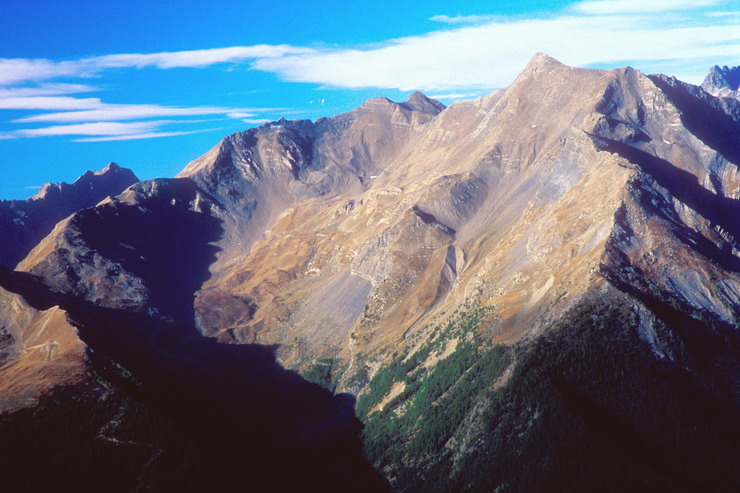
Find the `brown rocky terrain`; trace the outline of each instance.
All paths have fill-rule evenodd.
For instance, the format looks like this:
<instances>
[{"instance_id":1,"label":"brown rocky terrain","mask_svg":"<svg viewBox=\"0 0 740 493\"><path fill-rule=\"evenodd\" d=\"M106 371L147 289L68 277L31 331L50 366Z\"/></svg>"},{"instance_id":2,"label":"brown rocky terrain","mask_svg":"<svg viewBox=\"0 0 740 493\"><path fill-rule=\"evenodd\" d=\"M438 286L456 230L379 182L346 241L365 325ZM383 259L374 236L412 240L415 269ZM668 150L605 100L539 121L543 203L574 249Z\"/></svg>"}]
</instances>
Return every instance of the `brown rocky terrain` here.
<instances>
[{"instance_id":1,"label":"brown rocky terrain","mask_svg":"<svg viewBox=\"0 0 740 493\"><path fill-rule=\"evenodd\" d=\"M39 325L52 320L43 341L64 341L72 364L61 381L91 369L181 426L200 448L222 449L218 460L232 467L243 454L257 465L249 471L279 471L274 461L291 450L282 466L316 484L370 490L383 487L362 461L355 438L360 428L346 408L355 395L367 456L396 491L662 490L733 489L739 442L736 426L740 305L740 103L666 76L643 74L629 67L607 71L571 68L539 53L510 86L477 100L457 102L447 107L416 92L403 104L376 97L349 113L311 122L282 120L231 135L172 179L146 181L64 220L1 280L7 332L15 341L9 361L35 344ZM0 372L10 389L47 389L46 384L16 362ZM261 453L238 450L241 439L265 443ZM332 391L352 394L337 397L281 368L277 362ZM304 457L317 458L309 474L297 465ZM18 402L34 403L17 390Z\"/></svg>"}]
</instances>

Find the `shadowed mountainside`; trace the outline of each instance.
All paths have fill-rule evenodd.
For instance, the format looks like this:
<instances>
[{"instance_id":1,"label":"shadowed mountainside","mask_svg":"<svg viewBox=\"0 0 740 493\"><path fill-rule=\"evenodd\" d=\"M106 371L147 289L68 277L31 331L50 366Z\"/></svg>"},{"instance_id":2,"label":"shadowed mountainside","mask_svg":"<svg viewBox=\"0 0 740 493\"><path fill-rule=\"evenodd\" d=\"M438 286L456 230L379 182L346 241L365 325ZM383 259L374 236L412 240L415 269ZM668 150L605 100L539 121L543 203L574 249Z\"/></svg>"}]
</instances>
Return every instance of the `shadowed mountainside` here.
<instances>
[{"instance_id":1,"label":"shadowed mountainside","mask_svg":"<svg viewBox=\"0 0 740 493\"><path fill-rule=\"evenodd\" d=\"M231 346L201 336L194 326L192 311L193 293L208 276L208 268L217 250L213 245L222 235L221 221L209 214L215 206L188 178L139 183L122 196L72 216L63 227L66 234L56 238L55 248L28 273L2 271L0 283L6 290L22 295L35 310L43 311L55 306L64 311L87 347L88 368L172 422L208 457L209 469L220 476L214 483L234 489L244 480L254 487L286 490L300 486L337 491L374 491L384 488L382 480L363 459L359 434L362 426L354 416L352 397L335 395L278 365L272 348L254 345ZM31 474L34 462L33 449L17 453L14 464ZM41 255L49 246L42 243L34 254ZM63 405L58 412L66 416Z\"/></svg>"}]
</instances>

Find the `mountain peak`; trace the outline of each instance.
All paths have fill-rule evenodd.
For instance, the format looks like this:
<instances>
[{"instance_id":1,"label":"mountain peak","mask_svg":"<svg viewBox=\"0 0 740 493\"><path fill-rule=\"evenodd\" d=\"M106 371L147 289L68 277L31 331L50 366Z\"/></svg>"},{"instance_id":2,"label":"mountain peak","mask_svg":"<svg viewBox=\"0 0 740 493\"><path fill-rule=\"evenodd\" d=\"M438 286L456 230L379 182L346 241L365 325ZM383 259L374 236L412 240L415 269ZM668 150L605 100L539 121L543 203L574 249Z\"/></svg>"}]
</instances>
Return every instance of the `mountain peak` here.
<instances>
[{"instance_id":1,"label":"mountain peak","mask_svg":"<svg viewBox=\"0 0 740 493\"><path fill-rule=\"evenodd\" d=\"M399 105L386 97L374 97L369 99L368 99L360 105L358 109L361 109L374 111L393 110Z\"/></svg>"},{"instance_id":2,"label":"mountain peak","mask_svg":"<svg viewBox=\"0 0 740 493\"><path fill-rule=\"evenodd\" d=\"M713 94L722 91L737 91L740 87L740 66L731 67L725 66L714 65L700 87Z\"/></svg>"},{"instance_id":3,"label":"mountain peak","mask_svg":"<svg viewBox=\"0 0 740 493\"><path fill-rule=\"evenodd\" d=\"M94 174L97 175L101 175L105 174L109 172L117 172L121 170L123 170L123 168L118 165L118 164L114 162L110 162L108 165L101 170L95 172Z\"/></svg>"},{"instance_id":4,"label":"mountain peak","mask_svg":"<svg viewBox=\"0 0 740 493\"><path fill-rule=\"evenodd\" d=\"M542 52L537 52L530 60L522 73L536 73L542 71L566 67L563 63Z\"/></svg>"},{"instance_id":5,"label":"mountain peak","mask_svg":"<svg viewBox=\"0 0 740 493\"><path fill-rule=\"evenodd\" d=\"M740 66L731 67L725 66L714 65L710 70L708 74L702 83L701 88L708 93L716 97L729 98L740 98Z\"/></svg>"},{"instance_id":6,"label":"mountain peak","mask_svg":"<svg viewBox=\"0 0 740 493\"><path fill-rule=\"evenodd\" d=\"M364 110L385 112L395 110L398 108L402 108L406 110L435 116L447 107L440 102L433 99L429 98L417 90L403 103L397 103L385 97L379 97L371 98L364 102L359 108Z\"/></svg>"},{"instance_id":7,"label":"mountain peak","mask_svg":"<svg viewBox=\"0 0 740 493\"><path fill-rule=\"evenodd\" d=\"M91 200L91 205L108 195L116 195L132 184L139 181L135 174L130 169L122 167L112 161L100 171L87 171L79 177L71 184L65 182L57 183L45 183L29 200L37 200L46 199L53 195L65 196L63 200L80 201ZM98 194L102 194L100 198L96 198ZM94 188L96 192L90 192ZM83 199L80 194L85 195Z\"/></svg>"},{"instance_id":8,"label":"mountain peak","mask_svg":"<svg viewBox=\"0 0 740 493\"><path fill-rule=\"evenodd\" d=\"M410 95L406 102L401 105L412 110L435 115L445 109L445 105L438 101L430 98L418 91L417 91Z\"/></svg>"}]
</instances>

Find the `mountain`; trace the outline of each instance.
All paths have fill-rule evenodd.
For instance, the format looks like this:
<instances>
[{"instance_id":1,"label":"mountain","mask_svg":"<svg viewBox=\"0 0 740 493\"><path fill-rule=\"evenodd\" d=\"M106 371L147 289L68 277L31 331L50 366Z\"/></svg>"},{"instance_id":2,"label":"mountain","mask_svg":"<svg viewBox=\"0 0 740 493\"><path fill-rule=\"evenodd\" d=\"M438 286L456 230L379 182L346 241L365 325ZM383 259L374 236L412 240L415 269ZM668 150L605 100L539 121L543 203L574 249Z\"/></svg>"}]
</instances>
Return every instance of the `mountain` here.
<instances>
[{"instance_id":1,"label":"mountain","mask_svg":"<svg viewBox=\"0 0 740 493\"><path fill-rule=\"evenodd\" d=\"M738 97L738 89L740 86L740 66L731 67L715 65L711 68L709 73L703 82L701 86L704 90L717 97Z\"/></svg>"},{"instance_id":2,"label":"mountain","mask_svg":"<svg viewBox=\"0 0 740 493\"><path fill-rule=\"evenodd\" d=\"M219 477L224 490L256 485L278 491L304 487L342 491L528 491L735 490L740 441L737 432L740 305L740 103L664 75L645 75L629 67L607 71L576 69L538 53L509 87L475 100L445 106L416 92L402 104L376 97L348 113L311 122L281 120L229 136L174 178L139 182L118 195L63 219L13 270L0 270L2 311L29 346L38 331L79 336L69 350L75 369L51 373L37 405L18 392L7 394L30 408L5 414L0 421L0 447L24 450L1 473L8 478L36 465L49 451L35 427L57 438L75 406L98 420L73 435L78 443L105 449L94 457L45 458L65 470L94 466L102 472L124 459L132 471L119 471L121 488L175 489ZM11 390L36 381L11 364L1 371ZM61 311L67 319L38 322ZM95 476L90 487L108 484Z\"/></svg>"},{"instance_id":3,"label":"mountain","mask_svg":"<svg viewBox=\"0 0 740 493\"><path fill-rule=\"evenodd\" d=\"M102 170L95 172L88 171L71 184L63 183L45 183L37 193L27 200L0 201L0 236L14 241L5 241L0 248L0 265L12 268L27 255L30 250L51 231L56 223L73 213L93 206L108 196L115 196L138 180L131 170L122 168L115 163L111 163Z\"/></svg>"}]
</instances>

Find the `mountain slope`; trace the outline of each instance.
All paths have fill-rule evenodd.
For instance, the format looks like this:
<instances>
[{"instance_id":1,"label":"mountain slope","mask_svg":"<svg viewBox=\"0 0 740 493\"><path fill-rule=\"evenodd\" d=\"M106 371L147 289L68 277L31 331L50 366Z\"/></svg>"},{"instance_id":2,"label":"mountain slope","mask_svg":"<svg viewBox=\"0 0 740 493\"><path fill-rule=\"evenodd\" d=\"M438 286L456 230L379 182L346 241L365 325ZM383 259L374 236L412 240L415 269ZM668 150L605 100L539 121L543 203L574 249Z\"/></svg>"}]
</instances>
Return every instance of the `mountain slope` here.
<instances>
[{"instance_id":1,"label":"mountain slope","mask_svg":"<svg viewBox=\"0 0 740 493\"><path fill-rule=\"evenodd\" d=\"M125 477L126 483L162 483L165 490L177 490L181 480L172 461L150 468L162 453L172 456L183 441L195 453L186 460L193 461L205 456L195 483L233 490L245 473L255 488L274 486L283 491L307 484L333 491L382 491L383 482L363 459L358 434L360 426L352 412L352 398L336 396L279 366L270 347L222 345L198 335L193 324L192 306L193 292L206 277L216 249L211 243L221 238L221 221L211 213L220 207L188 178L139 182L117 197L68 217L21 264L33 264L29 273L1 271L0 283L14 293L21 293L34 310L43 311L54 305L65 311L88 349L83 361L90 393L72 390L71 399L80 401L84 412L96 414L100 429L85 430L74 438L83 444L97 443L95 436L130 442L131 438L118 438L118 422L138 422L147 429L165 417L167 434L153 433L135 441L135 450L146 452L150 460L137 461L136 477ZM46 420L52 423L68 420L69 396L46 405ZM34 448L14 461L25 479L33 465ZM123 402L117 414L109 410L107 399ZM100 467L111 467L109 452L100 457ZM95 489L105 488L106 482L92 484ZM9 427L21 419L8 417Z\"/></svg>"},{"instance_id":2,"label":"mountain slope","mask_svg":"<svg viewBox=\"0 0 740 493\"><path fill-rule=\"evenodd\" d=\"M354 394L367 456L396 491L697 490L731 490L738 482L733 468L740 456L736 426L740 311L740 156L738 103L664 75L647 76L629 67L610 71L575 69L538 53L511 86L479 99L444 106L417 93L402 104L376 97L350 113L313 122L280 120L231 136L183 170L177 178L137 183L120 195L64 219L12 272L0 276L0 287L23 296L28 320L58 304L89 348L85 366L186 430L186 435L230 468L247 458L262 481L284 469L300 473L277 486L308 484L371 490L384 486L362 460L350 395L336 396L280 367L277 362L332 391ZM240 449L241 440L265 442L260 451ZM315 459L308 468L299 465L304 457Z\"/></svg>"}]
</instances>

